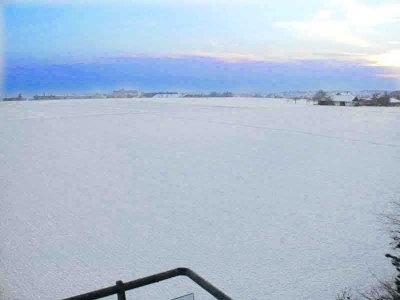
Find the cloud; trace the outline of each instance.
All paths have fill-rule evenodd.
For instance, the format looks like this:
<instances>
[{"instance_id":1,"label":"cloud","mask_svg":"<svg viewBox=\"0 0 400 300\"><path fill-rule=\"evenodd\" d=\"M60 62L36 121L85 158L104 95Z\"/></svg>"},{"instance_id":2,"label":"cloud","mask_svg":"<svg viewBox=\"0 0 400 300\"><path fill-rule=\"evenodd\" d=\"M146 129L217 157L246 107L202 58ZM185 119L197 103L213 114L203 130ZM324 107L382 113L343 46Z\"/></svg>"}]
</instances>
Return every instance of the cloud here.
<instances>
[{"instance_id":1,"label":"cloud","mask_svg":"<svg viewBox=\"0 0 400 300\"><path fill-rule=\"evenodd\" d=\"M105 91L120 88L135 88L143 90L225 91L268 91L330 89L393 89L397 83L397 79L375 75L377 74L390 74L385 68L345 63L327 60L310 60L283 62L262 62L244 61L240 63L223 61L213 58L188 56L179 58L161 57L136 57L106 58L102 60L72 64L32 63L12 65L8 62L6 76L6 90L8 94L51 92L76 92Z\"/></svg>"},{"instance_id":2,"label":"cloud","mask_svg":"<svg viewBox=\"0 0 400 300\"><path fill-rule=\"evenodd\" d=\"M378 25L391 23L395 23L400 21L399 15L400 15L400 3L386 3L378 5L367 5L355 0L336 0L332 1L341 8L344 14L343 19L345 21L350 25L364 27L374 27Z\"/></svg>"},{"instance_id":3,"label":"cloud","mask_svg":"<svg viewBox=\"0 0 400 300\"><path fill-rule=\"evenodd\" d=\"M266 55L260 55L248 53L221 52L194 51L191 51L181 55L177 55L177 57L197 57L210 58L226 62L232 62L230 63L241 62L269 62L267 61L273 62L277 62L288 61L288 59L283 59L282 57Z\"/></svg>"},{"instance_id":4,"label":"cloud","mask_svg":"<svg viewBox=\"0 0 400 300\"><path fill-rule=\"evenodd\" d=\"M370 59L373 65L387 67L393 67L397 68L398 66L400 69L400 49L395 49L376 55L371 55L369 59Z\"/></svg>"},{"instance_id":5,"label":"cloud","mask_svg":"<svg viewBox=\"0 0 400 300\"><path fill-rule=\"evenodd\" d=\"M369 47L370 43L365 39L354 34L354 33L351 29L346 22L320 18L315 18L309 21L305 21L276 22L275 24L276 26L294 31L300 38L311 40L316 39L321 40L332 41L338 43L354 46L363 47Z\"/></svg>"},{"instance_id":6,"label":"cloud","mask_svg":"<svg viewBox=\"0 0 400 300\"><path fill-rule=\"evenodd\" d=\"M315 56L331 58L339 58L337 57L345 58L349 58L353 59L360 58L364 59L366 57L370 55L368 53L352 52L320 52L322 53L317 52L312 54Z\"/></svg>"},{"instance_id":7,"label":"cloud","mask_svg":"<svg viewBox=\"0 0 400 300\"><path fill-rule=\"evenodd\" d=\"M379 77L391 79L400 79L400 73L385 73L383 74L378 74L375 76Z\"/></svg>"},{"instance_id":8,"label":"cloud","mask_svg":"<svg viewBox=\"0 0 400 300\"><path fill-rule=\"evenodd\" d=\"M400 3L386 3L378 5L367 5L355 0L332 0L324 9L320 9L310 18L306 20L294 21L282 21L273 23L277 27L284 28L296 33L300 38L308 40L320 40L334 42L340 44L365 48L374 46L374 42L369 39L371 31L379 25L400 22Z\"/></svg>"}]
</instances>

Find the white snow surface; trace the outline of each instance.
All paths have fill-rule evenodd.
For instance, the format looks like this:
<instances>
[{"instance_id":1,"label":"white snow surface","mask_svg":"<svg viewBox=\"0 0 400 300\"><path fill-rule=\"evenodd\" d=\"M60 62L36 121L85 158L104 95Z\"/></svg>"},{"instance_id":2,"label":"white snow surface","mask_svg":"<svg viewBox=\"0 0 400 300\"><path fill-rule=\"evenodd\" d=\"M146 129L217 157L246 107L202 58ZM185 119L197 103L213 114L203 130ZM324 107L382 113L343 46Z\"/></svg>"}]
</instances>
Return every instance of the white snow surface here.
<instances>
[{"instance_id":1,"label":"white snow surface","mask_svg":"<svg viewBox=\"0 0 400 300\"><path fill-rule=\"evenodd\" d=\"M376 281L375 276L384 279L392 275L390 263L383 255L389 250L390 239L379 216L390 208L390 202L400 199L400 109L396 108L316 106L299 101L295 103L283 100L230 98L226 99L113 99L0 103L0 299L58 299L112 285L118 280L127 281L177 267L190 267L235 299L265 300L270 299L333 299L342 288L362 289ZM166 300L195 291L198 299L210 299L186 278L177 279L129 292L128 299Z\"/></svg>"}]
</instances>

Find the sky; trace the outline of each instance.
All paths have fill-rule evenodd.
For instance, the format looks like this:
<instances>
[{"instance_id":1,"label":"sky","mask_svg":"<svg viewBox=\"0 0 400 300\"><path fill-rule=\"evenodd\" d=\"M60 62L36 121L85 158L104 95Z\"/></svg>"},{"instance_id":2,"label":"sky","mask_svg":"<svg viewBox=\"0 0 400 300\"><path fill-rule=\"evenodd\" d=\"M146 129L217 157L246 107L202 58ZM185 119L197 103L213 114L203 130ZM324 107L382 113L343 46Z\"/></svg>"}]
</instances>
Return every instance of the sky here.
<instances>
[{"instance_id":1,"label":"sky","mask_svg":"<svg viewBox=\"0 0 400 300\"><path fill-rule=\"evenodd\" d=\"M173 90L198 92L209 91L262 92L294 90L339 89L355 90L366 89L400 89L400 1L396 0L229 0L183 0L69 1L65 0L29 1L5 1L2 6L0 31L3 42L0 50L3 78L3 93L80 92L105 91L118 88L134 88L147 91L162 90Z\"/></svg>"}]
</instances>

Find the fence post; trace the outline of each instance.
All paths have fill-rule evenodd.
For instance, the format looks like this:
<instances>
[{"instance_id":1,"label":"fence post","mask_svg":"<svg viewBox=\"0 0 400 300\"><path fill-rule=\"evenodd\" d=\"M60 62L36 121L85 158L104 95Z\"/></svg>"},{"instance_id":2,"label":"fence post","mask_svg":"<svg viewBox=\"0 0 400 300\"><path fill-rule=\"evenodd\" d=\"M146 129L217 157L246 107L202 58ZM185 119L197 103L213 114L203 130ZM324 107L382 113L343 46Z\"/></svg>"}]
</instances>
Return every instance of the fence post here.
<instances>
[{"instance_id":1,"label":"fence post","mask_svg":"<svg viewBox=\"0 0 400 300\"><path fill-rule=\"evenodd\" d=\"M126 300L126 297L124 285L122 281L116 281L116 285L118 292L118 300Z\"/></svg>"}]
</instances>

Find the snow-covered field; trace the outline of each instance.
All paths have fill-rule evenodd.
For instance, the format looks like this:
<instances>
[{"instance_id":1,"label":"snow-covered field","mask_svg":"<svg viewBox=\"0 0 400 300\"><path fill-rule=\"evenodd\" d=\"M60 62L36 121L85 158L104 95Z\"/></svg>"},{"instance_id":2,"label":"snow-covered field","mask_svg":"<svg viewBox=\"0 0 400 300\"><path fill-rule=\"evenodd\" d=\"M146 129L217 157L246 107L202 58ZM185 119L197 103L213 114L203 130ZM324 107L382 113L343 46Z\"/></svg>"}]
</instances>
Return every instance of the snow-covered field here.
<instances>
[{"instance_id":1,"label":"snow-covered field","mask_svg":"<svg viewBox=\"0 0 400 300\"><path fill-rule=\"evenodd\" d=\"M390 240L377 214L387 211L390 202L400 198L400 110L396 108L378 108L324 107L282 100L252 99L132 99L128 100L86 100L0 103L0 299L57 299L111 285L117 280L127 281L180 266L192 268L235 299L265 300L270 299L332 299L343 287L361 288L392 273L389 261L384 257ZM168 282L130 292L127 299L166 300L198 290L188 279L178 278ZM200 292L195 300L210 299Z\"/></svg>"}]
</instances>

